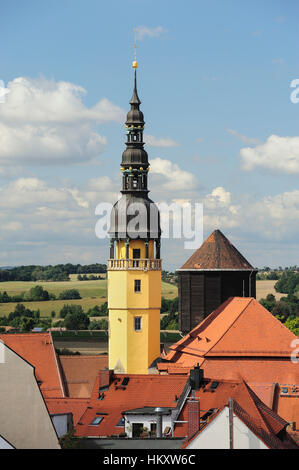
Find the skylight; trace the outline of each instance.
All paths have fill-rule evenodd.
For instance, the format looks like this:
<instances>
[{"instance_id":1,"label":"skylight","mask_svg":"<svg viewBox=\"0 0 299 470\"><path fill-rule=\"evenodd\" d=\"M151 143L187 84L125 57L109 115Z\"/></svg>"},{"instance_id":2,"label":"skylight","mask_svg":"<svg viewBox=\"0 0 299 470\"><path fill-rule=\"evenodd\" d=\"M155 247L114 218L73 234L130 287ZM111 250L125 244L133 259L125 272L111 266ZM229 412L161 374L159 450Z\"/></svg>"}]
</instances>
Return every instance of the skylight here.
<instances>
[{"instance_id":1,"label":"skylight","mask_svg":"<svg viewBox=\"0 0 299 470\"><path fill-rule=\"evenodd\" d=\"M104 418L102 417L95 417L91 423L89 424L95 426L99 425Z\"/></svg>"}]
</instances>

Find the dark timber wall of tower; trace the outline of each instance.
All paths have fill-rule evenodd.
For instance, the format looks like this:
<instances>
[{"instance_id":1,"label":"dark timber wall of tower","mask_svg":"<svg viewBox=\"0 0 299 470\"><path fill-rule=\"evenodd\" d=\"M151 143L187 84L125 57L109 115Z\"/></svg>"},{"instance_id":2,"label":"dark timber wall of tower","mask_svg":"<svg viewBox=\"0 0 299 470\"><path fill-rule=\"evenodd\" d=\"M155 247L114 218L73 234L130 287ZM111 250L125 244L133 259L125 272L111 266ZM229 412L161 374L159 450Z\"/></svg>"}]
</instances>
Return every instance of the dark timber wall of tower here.
<instances>
[{"instance_id":1,"label":"dark timber wall of tower","mask_svg":"<svg viewBox=\"0 0 299 470\"><path fill-rule=\"evenodd\" d=\"M234 296L247 297L256 297L256 271L178 271L179 302L179 327L181 331L188 332L197 325L222 303L230 297Z\"/></svg>"}]
</instances>

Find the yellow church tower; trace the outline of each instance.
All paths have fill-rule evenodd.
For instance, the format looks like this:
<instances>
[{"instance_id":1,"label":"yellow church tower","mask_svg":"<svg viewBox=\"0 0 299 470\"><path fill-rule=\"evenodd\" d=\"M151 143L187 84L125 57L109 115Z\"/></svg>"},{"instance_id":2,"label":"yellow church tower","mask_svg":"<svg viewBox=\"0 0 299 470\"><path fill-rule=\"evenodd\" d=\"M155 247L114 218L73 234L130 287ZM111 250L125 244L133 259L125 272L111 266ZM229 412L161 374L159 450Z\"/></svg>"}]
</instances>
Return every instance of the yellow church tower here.
<instances>
[{"instance_id":1,"label":"yellow church tower","mask_svg":"<svg viewBox=\"0 0 299 470\"><path fill-rule=\"evenodd\" d=\"M136 55L133 63L134 73L134 88L132 97L130 101L131 108L127 115L126 125L127 147L123 153L121 166L122 176L122 195L113 208L109 233L110 239L110 258L108 262L108 297L109 319L109 368L119 373L138 374L147 374L154 362L160 355L160 315L161 299L160 218L157 206L149 199L147 185L149 166L147 153L144 149L143 135L144 125L144 116L139 108L141 103L137 93L136 72L137 66Z\"/></svg>"}]
</instances>

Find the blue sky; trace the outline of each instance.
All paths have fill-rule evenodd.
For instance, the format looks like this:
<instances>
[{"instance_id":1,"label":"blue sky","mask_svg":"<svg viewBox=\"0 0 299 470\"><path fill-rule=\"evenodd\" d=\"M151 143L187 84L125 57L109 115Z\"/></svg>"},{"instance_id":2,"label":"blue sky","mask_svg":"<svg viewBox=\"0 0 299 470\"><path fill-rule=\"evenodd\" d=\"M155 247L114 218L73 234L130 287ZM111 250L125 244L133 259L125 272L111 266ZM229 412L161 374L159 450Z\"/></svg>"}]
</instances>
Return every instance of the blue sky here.
<instances>
[{"instance_id":1,"label":"blue sky","mask_svg":"<svg viewBox=\"0 0 299 470\"><path fill-rule=\"evenodd\" d=\"M5 103L0 104L0 152L1 246L0 265L70 262L104 262L108 254L108 241L95 238L95 205L103 200L114 201L120 186L119 166L125 141L123 120L132 91L133 28L137 26L138 88L146 121L147 149L152 165L151 196L155 201L179 199L204 202L204 236L219 227L255 266L298 264L299 193L298 182L299 168L298 105L291 102L291 81L299 77L298 24L299 4L295 1L173 1L136 0L103 2L90 0L12 1L2 7L0 24L1 52L1 78L9 90ZM183 249L182 242L163 240L164 268L174 269L180 266L192 252Z\"/></svg>"}]
</instances>

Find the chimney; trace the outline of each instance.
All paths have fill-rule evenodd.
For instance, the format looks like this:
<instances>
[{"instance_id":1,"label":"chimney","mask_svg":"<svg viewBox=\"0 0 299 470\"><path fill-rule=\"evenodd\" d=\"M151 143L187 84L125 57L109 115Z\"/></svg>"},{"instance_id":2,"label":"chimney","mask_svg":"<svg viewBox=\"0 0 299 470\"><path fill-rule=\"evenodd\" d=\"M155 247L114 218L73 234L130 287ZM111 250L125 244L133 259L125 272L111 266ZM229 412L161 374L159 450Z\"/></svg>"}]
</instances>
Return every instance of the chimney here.
<instances>
[{"instance_id":1,"label":"chimney","mask_svg":"<svg viewBox=\"0 0 299 470\"><path fill-rule=\"evenodd\" d=\"M112 375L113 371L107 370L109 369L99 370L99 390L105 389L109 388L111 375Z\"/></svg>"},{"instance_id":2,"label":"chimney","mask_svg":"<svg viewBox=\"0 0 299 470\"><path fill-rule=\"evenodd\" d=\"M159 407L157 407L156 409L155 407L156 419L156 426L157 424L156 431L156 436L157 438L161 438L162 436L162 424L163 416L162 418L163 413L163 409Z\"/></svg>"},{"instance_id":3,"label":"chimney","mask_svg":"<svg viewBox=\"0 0 299 470\"><path fill-rule=\"evenodd\" d=\"M200 427L200 402L199 398L195 399L188 400L187 404L188 408L188 438L191 438L195 433L199 431Z\"/></svg>"},{"instance_id":4,"label":"chimney","mask_svg":"<svg viewBox=\"0 0 299 470\"><path fill-rule=\"evenodd\" d=\"M190 370L190 376L189 380L191 388L191 390L199 390L203 383L204 373L203 369L200 369L199 364L196 364L198 365L194 367L195 368Z\"/></svg>"}]
</instances>

